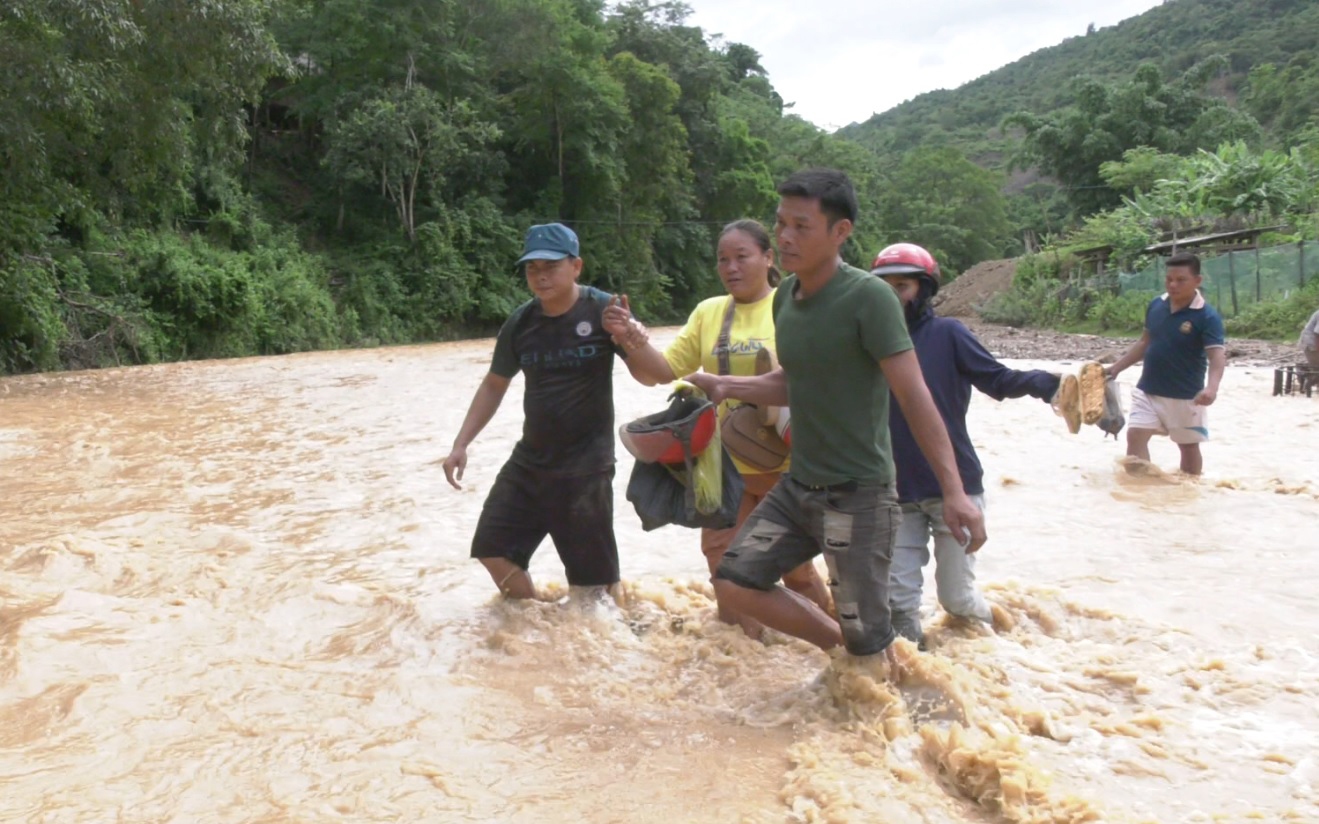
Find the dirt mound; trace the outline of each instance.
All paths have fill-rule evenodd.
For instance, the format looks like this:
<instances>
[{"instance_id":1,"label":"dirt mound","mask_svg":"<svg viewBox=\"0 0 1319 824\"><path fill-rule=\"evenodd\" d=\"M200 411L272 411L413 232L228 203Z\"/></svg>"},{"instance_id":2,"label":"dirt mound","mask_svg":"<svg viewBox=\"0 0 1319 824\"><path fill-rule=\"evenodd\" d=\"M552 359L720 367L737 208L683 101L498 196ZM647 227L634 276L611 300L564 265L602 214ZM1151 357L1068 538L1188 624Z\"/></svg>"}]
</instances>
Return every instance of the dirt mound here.
<instances>
[{"instance_id":1,"label":"dirt mound","mask_svg":"<svg viewBox=\"0 0 1319 824\"><path fill-rule=\"evenodd\" d=\"M972 267L941 289L933 302L940 315L955 317L977 317L978 308L995 295L1006 290L1011 286L1017 263L1015 259L984 261Z\"/></svg>"}]
</instances>

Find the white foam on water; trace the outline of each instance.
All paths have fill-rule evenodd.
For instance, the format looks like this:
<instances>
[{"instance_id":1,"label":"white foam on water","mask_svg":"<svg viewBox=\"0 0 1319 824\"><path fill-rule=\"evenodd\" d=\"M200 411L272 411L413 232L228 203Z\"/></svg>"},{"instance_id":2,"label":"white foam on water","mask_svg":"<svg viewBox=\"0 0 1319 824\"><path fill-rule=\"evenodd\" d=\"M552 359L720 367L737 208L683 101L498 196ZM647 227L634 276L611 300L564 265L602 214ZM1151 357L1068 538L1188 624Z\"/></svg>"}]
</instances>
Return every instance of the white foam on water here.
<instances>
[{"instance_id":1,"label":"white foam on water","mask_svg":"<svg viewBox=\"0 0 1319 824\"><path fill-rule=\"evenodd\" d=\"M696 534L675 527L644 533L623 496L630 461L619 463L615 509L625 582L618 596L568 588L548 543L531 563L541 600L505 602L467 551L485 493L520 433L520 381L471 450L463 491L449 489L439 464L489 361L490 341L438 345L5 379L0 401L0 498L10 505L0 533L0 820L190 820L848 822L1318 820L1319 614L1311 591L1318 574L1319 474L1302 438L1319 424L1319 402L1271 397L1268 370L1230 369L1212 416L1203 480L1177 475L1175 447L1156 438L1152 464L1128 474L1120 446L1091 427L1072 437L1044 403L973 401L970 427L986 468L989 538L976 572L1004 618L998 632L946 619L926 590L927 655L900 641L902 675L771 633L760 643L717 621ZM624 421L664 406L665 389L637 387L618 366L616 416Z\"/></svg>"}]
</instances>

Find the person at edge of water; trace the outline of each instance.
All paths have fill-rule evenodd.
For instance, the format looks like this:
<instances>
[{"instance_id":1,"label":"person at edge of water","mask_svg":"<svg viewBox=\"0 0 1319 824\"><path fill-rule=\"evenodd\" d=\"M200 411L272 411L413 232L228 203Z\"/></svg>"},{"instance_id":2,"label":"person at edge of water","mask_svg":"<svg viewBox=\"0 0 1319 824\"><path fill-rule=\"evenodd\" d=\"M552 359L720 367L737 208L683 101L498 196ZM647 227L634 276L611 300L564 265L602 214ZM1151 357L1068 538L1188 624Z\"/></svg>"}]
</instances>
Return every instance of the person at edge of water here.
<instances>
[{"instance_id":1,"label":"person at edge of water","mask_svg":"<svg viewBox=\"0 0 1319 824\"><path fill-rule=\"evenodd\" d=\"M1149 463L1149 443L1154 434L1167 435L1181 449L1180 468L1184 474L1199 476L1204 466L1200 445L1209 439L1207 408L1215 402L1225 367L1225 332L1221 316L1204 298L1199 288L1202 282L1200 260L1195 254L1182 252L1168 258L1165 271L1165 293L1153 299L1147 307L1142 337L1105 371L1111 379L1136 362L1144 360L1141 377L1132 392L1131 409L1127 417L1127 455Z\"/></svg>"},{"instance_id":2,"label":"person at edge of water","mask_svg":"<svg viewBox=\"0 0 1319 824\"><path fill-rule=\"evenodd\" d=\"M937 316L930 302L941 286L941 271L934 257L922 246L898 242L878 252L870 271L888 283L899 297L922 374L952 442L962 487L977 507L984 509L983 469L968 432L967 417L973 387L998 401L1031 396L1051 404L1056 403L1064 376L1043 370L1018 371L1008 368L993 357L971 331L958 320ZM944 519L942 493L935 474L922 452L900 405L890 409L889 429L895 466L898 500L902 513L890 574L890 602L895 632L925 647L920 613L925 565L929 564L932 538L938 601L948 614L1002 628L1007 615L1000 606L988 602L975 586L975 555L954 538Z\"/></svg>"},{"instance_id":3,"label":"person at edge of water","mask_svg":"<svg viewBox=\"0 0 1319 824\"><path fill-rule=\"evenodd\" d=\"M1316 310L1310 317L1301 332L1298 342L1304 360L1310 370L1319 370L1319 310Z\"/></svg>"},{"instance_id":4,"label":"person at edge of water","mask_svg":"<svg viewBox=\"0 0 1319 824\"><path fill-rule=\"evenodd\" d=\"M899 518L888 426L890 390L915 426L914 434L939 479L948 529L976 552L986 540L982 514L963 489L949 437L922 377L896 294L878 278L844 263L839 252L853 230L858 210L854 189L846 174L829 168L797 171L779 185L775 229L781 267L791 273L775 293L774 306L779 367L763 376L720 376L702 372L687 377L715 402L730 398L763 405L788 405L792 420L791 469L754 509L716 569L714 585L720 601L765 625L828 650L841 645L854 657L883 654L890 666L900 668L889 604L890 566ZM837 621L808 599L775 584L783 574L824 553Z\"/></svg>"},{"instance_id":5,"label":"person at edge of water","mask_svg":"<svg viewBox=\"0 0 1319 824\"><path fill-rule=\"evenodd\" d=\"M614 354L621 354L602 325L602 315L612 296L578 282L584 266L576 234L563 224L554 223L530 227L520 260L532 298L515 309L499 331L490 369L477 390L443 468L448 482L458 490L468 461L467 448L491 420L518 371L526 374L523 433L492 485L483 506L472 541L471 555L482 563L503 595L512 598L535 598L537 593L527 569L533 553L548 534L563 562L569 586L607 588L617 597L619 558L613 527L614 417L612 382Z\"/></svg>"},{"instance_id":6,"label":"person at edge of water","mask_svg":"<svg viewBox=\"0 0 1319 824\"><path fill-rule=\"evenodd\" d=\"M774 349L773 295L781 277L774 263L769 232L756 220L740 220L723 227L717 244L717 271L728 295L709 298L699 303L676 338L662 353L649 344L645 327L631 317L626 295L621 295L621 303L605 309L604 325L629 352L627 364L631 374L647 387L672 382L678 377L701 369L717 373L720 359L718 344L731 297L733 316L726 348L730 374L756 375L759 352ZM737 530L789 466L787 461L773 471L759 471L734 458L734 462L746 486L734 529L701 529L700 544L712 577ZM807 562L783 574L783 584L828 612L829 594L813 563ZM739 613L723 600L717 602L720 621L739 624L749 637L759 638L763 628L756 620ZM719 404L719 419L729 412L729 401Z\"/></svg>"}]
</instances>

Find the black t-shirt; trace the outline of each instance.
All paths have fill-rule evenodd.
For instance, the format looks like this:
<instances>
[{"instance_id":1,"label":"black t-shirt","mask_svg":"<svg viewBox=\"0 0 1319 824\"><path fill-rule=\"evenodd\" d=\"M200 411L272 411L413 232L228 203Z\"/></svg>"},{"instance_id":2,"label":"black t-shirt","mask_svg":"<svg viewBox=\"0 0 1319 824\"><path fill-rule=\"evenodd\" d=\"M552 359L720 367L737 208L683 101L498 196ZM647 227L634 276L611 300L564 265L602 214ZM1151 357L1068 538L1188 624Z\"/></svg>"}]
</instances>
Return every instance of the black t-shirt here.
<instances>
[{"instance_id":1,"label":"black t-shirt","mask_svg":"<svg viewBox=\"0 0 1319 824\"><path fill-rule=\"evenodd\" d=\"M502 327L497 338L491 372L510 379L520 371L526 374L523 436L514 448L511 460L519 465L560 476L576 476L602 471L614 465L614 416L612 378L615 353L621 354L602 327L602 313L611 296L593 287L581 286L577 302L565 314L551 318L543 314L539 301L534 298L516 309Z\"/></svg>"}]
</instances>

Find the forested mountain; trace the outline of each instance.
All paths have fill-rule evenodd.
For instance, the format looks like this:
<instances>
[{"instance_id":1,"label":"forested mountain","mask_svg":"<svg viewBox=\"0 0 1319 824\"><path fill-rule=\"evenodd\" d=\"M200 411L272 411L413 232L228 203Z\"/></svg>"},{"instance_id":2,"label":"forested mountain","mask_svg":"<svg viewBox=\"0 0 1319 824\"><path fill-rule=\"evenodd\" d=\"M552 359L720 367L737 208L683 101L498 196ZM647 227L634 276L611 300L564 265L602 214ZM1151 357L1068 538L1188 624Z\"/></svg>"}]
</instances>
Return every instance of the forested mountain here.
<instances>
[{"instance_id":1,"label":"forested mountain","mask_svg":"<svg viewBox=\"0 0 1319 824\"><path fill-rule=\"evenodd\" d=\"M1269 63L1295 80L1306 74L1313 83L1319 76L1319 3L1314 0L1166 0L1161 5L1118 24L1075 36L989 73L958 88L926 93L861 123L845 127L840 134L879 151L900 153L933 142L952 144L979 161L995 163L1004 147L999 127L1003 118L1020 110L1045 115L1075 102L1075 80L1085 77L1108 84L1129 79L1141 63L1153 63L1168 78L1180 76L1210 56L1219 55L1227 59L1222 71L1208 85L1212 91L1233 101L1250 88L1248 76L1253 68ZM1286 103L1282 126L1294 130L1319 109L1319 96L1298 94Z\"/></svg>"},{"instance_id":2,"label":"forested mountain","mask_svg":"<svg viewBox=\"0 0 1319 824\"><path fill-rule=\"evenodd\" d=\"M0 97L0 371L432 339L492 329L526 293L512 266L528 224L550 220L568 221L582 235L589 282L631 293L633 305L653 320L674 319L718 287L712 266L713 239L722 223L744 216L771 217L774 180L809 163L843 166L854 174L870 217L853 254L864 258L879 241L882 181L870 153L787 115L754 50L734 42L711 43L677 2L577 0L9 0L0 7L0 49L8 76Z\"/></svg>"},{"instance_id":3,"label":"forested mountain","mask_svg":"<svg viewBox=\"0 0 1319 824\"><path fill-rule=\"evenodd\" d=\"M1238 170L1203 203L1237 203L1234 185L1269 189L1243 202L1294 212L1310 190L1309 159L1257 155L1269 147L1317 146L1319 2L1175 0L1121 25L1041 52L953 92L926 95L837 136L787 113L754 48L691 27L682 2L575 0L8 0L0 6L0 52L8 76L0 88L0 372L429 340L490 331L527 292L512 266L527 225L552 219L571 223L582 237L587 282L629 293L639 314L651 321L678 320L701 298L718 291L712 251L719 226L739 217L772 218L774 182L804 165L840 166L857 182L863 217L847 255L861 263L886 243L904 239L928 245L951 275L973 263L1018 249L1022 230L1057 231L1146 188L1166 169L1207 169L1173 160L1230 142L1225 162ZM1000 168L1010 153L1025 169L1010 181ZM1269 187L1285 170L1286 198Z\"/></svg>"},{"instance_id":4,"label":"forested mountain","mask_svg":"<svg viewBox=\"0 0 1319 824\"><path fill-rule=\"evenodd\" d=\"M1129 151L1149 148L1158 156L1188 156L1239 142L1255 150L1309 147L1311 156L1319 149L1319 3L1315 0L1169 0L1144 14L1039 51L954 90L927 93L838 133L872 150L885 166L935 145L962 154L989 170L1001 173L1010 233L998 239L1005 254L1020 252L1022 235L1057 236L1074 228L1087 216L1112 208L1152 184L1167 162L1110 180L1101 171L1105 164L1123 164ZM1252 153L1235 153L1245 164L1257 163ZM1252 174L1242 169L1241 184Z\"/></svg>"}]
</instances>

